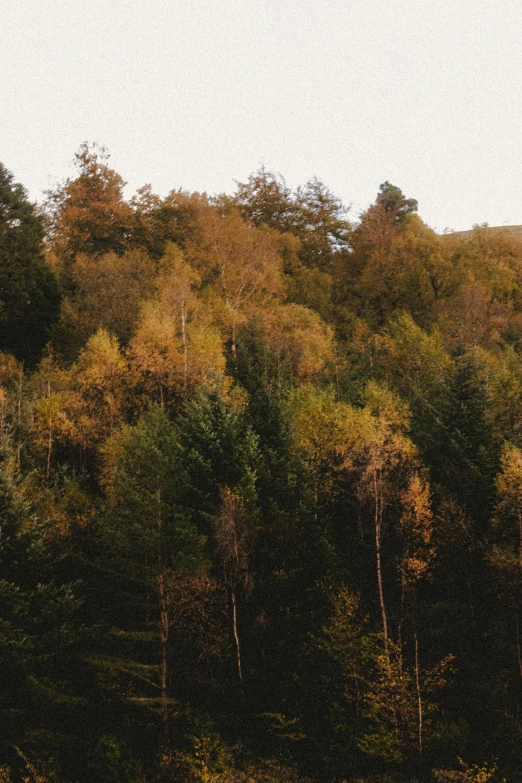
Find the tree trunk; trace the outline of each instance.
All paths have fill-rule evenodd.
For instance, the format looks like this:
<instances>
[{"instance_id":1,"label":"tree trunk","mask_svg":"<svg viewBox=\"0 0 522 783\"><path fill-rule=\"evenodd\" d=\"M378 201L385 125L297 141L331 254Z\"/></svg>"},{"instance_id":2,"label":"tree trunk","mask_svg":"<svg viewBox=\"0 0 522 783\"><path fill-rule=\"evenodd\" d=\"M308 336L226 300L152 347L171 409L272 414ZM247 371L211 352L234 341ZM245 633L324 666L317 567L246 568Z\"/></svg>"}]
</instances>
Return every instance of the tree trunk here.
<instances>
[{"instance_id":1,"label":"tree trunk","mask_svg":"<svg viewBox=\"0 0 522 783\"><path fill-rule=\"evenodd\" d=\"M236 525L238 521L234 520L234 546L235 572L232 578L231 590L233 614L233 630L236 647L237 662L239 679L242 687L242 673L240 645L237 622L237 609L236 594L237 576L240 570L239 551L237 529Z\"/></svg>"},{"instance_id":2,"label":"tree trunk","mask_svg":"<svg viewBox=\"0 0 522 783\"><path fill-rule=\"evenodd\" d=\"M186 335L186 315L185 306L183 302L181 312L182 340L184 356L184 391L186 396L187 391L188 381L188 349Z\"/></svg>"},{"instance_id":3,"label":"tree trunk","mask_svg":"<svg viewBox=\"0 0 522 783\"><path fill-rule=\"evenodd\" d=\"M515 609L515 636L516 640L517 656L520 676L522 677L522 658L520 640L519 630L518 609Z\"/></svg>"},{"instance_id":4,"label":"tree trunk","mask_svg":"<svg viewBox=\"0 0 522 783\"><path fill-rule=\"evenodd\" d=\"M382 576L381 555L382 523L382 505L376 472L374 470L374 492L375 506L374 521L375 535L376 557L376 564L378 588L384 639L385 654L388 656L388 635L387 616L385 606Z\"/></svg>"},{"instance_id":5,"label":"tree trunk","mask_svg":"<svg viewBox=\"0 0 522 783\"><path fill-rule=\"evenodd\" d=\"M415 653L415 674L417 695L418 711L418 745L419 753L422 757L423 749L423 711L421 694L420 683L419 658L418 641L416 629L414 631Z\"/></svg>"},{"instance_id":6,"label":"tree trunk","mask_svg":"<svg viewBox=\"0 0 522 783\"><path fill-rule=\"evenodd\" d=\"M46 475L49 479L51 463L52 445L52 415L50 407L50 399L51 395L50 382L48 382L48 390L49 412L49 424L48 447L47 458Z\"/></svg>"},{"instance_id":7,"label":"tree trunk","mask_svg":"<svg viewBox=\"0 0 522 783\"><path fill-rule=\"evenodd\" d=\"M236 653L238 673L239 679L242 686L243 682L241 658L240 643L238 631L237 620L237 614L236 591L234 586L231 590L232 609L233 619L233 631L236 649Z\"/></svg>"},{"instance_id":8,"label":"tree trunk","mask_svg":"<svg viewBox=\"0 0 522 783\"><path fill-rule=\"evenodd\" d=\"M232 354L234 362L236 362L237 358L236 335L235 315L234 318L232 325L232 341L231 346Z\"/></svg>"},{"instance_id":9,"label":"tree trunk","mask_svg":"<svg viewBox=\"0 0 522 783\"><path fill-rule=\"evenodd\" d=\"M519 530L519 561L520 567L522 570L522 513L520 510L518 514Z\"/></svg>"},{"instance_id":10,"label":"tree trunk","mask_svg":"<svg viewBox=\"0 0 522 783\"><path fill-rule=\"evenodd\" d=\"M22 398L23 376L23 370L21 367L19 374L18 397L17 403L18 421L17 455L17 463L19 469L21 466L21 460L22 438Z\"/></svg>"},{"instance_id":11,"label":"tree trunk","mask_svg":"<svg viewBox=\"0 0 522 783\"><path fill-rule=\"evenodd\" d=\"M160 605L160 682L161 704L161 713L165 735L168 736L168 709L167 696L168 674L168 661L167 654L168 648L169 622L164 578L164 574L161 570L158 577L158 590Z\"/></svg>"},{"instance_id":12,"label":"tree trunk","mask_svg":"<svg viewBox=\"0 0 522 783\"><path fill-rule=\"evenodd\" d=\"M160 633L160 678L161 712L165 741L168 742L168 703L167 698L168 676L168 653L169 619L165 581L165 573L161 548L162 526L161 492L161 488L157 488L157 523L160 540L159 542L158 563L158 592L160 615L159 631Z\"/></svg>"}]
</instances>

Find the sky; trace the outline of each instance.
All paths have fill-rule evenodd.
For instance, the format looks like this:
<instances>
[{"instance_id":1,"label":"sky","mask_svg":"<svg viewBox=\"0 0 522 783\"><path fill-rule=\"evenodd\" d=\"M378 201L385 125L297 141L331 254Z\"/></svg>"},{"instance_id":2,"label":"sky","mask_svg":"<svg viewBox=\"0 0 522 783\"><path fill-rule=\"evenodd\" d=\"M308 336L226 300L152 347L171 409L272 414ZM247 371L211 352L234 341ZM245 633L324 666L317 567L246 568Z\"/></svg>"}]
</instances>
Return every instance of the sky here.
<instances>
[{"instance_id":1,"label":"sky","mask_svg":"<svg viewBox=\"0 0 522 783\"><path fill-rule=\"evenodd\" d=\"M522 224L522 2L516 0L312 0L2 0L0 8L0 160L35 200L65 177L74 176L73 157L83 140L107 146L111 164L127 182L127 196L147 182L161 197L176 187L210 193L234 192L236 181L243 182L261 166L282 175L293 189L316 175L349 207L353 221L374 201L380 184L387 179L419 202L419 214L434 230L465 230L476 224Z\"/></svg>"}]
</instances>

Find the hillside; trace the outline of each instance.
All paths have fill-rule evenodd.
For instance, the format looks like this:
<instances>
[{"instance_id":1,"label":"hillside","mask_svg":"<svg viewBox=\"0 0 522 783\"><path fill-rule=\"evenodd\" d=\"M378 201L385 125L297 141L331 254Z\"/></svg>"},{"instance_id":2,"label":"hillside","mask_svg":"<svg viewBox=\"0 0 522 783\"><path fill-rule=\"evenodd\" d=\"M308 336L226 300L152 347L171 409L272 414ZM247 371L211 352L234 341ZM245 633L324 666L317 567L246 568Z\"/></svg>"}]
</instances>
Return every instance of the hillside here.
<instances>
[{"instance_id":1,"label":"hillside","mask_svg":"<svg viewBox=\"0 0 522 783\"><path fill-rule=\"evenodd\" d=\"M515 237L518 239L522 239L522 225L507 225L505 226L487 226L488 231L497 234L504 234ZM474 230L452 232L442 236L451 236L455 238L470 239L473 237Z\"/></svg>"},{"instance_id":2,"label":"hillside","mask_svg":"<svg viewBox=\"0 0 522 783\"><path fill-rule=\"evenodd\" d=\"M522 766L522 247L516 232L482 229L441 238L417 215L417 202L386 181L356 227L341 201L317 178L292 191L281 178L261 169L232 193L213 196L174 189L163 199L144 186L129 200L104 151L84 144L76 156L77 174L56 187L38 211L2 166L0 197L0 778L3 783L382 783L519 783Z\"/></svg>"}]
</instances>

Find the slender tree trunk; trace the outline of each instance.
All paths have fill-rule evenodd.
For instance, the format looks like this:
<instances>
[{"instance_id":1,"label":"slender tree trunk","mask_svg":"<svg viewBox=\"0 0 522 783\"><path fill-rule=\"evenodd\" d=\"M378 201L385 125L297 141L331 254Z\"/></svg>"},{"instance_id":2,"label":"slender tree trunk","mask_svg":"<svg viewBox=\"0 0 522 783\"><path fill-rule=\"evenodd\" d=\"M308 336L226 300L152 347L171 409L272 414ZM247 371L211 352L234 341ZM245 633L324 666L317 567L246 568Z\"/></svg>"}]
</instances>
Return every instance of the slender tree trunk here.
<instances>
[{"instance_id":1,"label":"slender tree trunk","mask_svg":"<svg viewBox=\"0 0 522 783\"><path fill-rule=\"evenodd\" d=\"M220 262L220 275L226 306L231 316L232 339L231 344L232 355L235 363L236 359L236 323L235 318L236 312L230 301L228 294L226 280L223 266ZM219 254L215 247L216 253L219 258Z\"/></svg>"},{"instance_id":2,"label":"slender tree trunk","mask_svg":"<svg viewBox=\"0 0 522 783\"><path fill-rule=\"evenodd\" d=\"M241 686L243 682L242 669L240 645L237 622L237 612L236 591L234 586L231 590L232 611L233 619L233 631L236 649L236 654L238 673Z\"/></svg>"},{"instance_id":3,"label":"slender tree trunk","mask_svg":"<svg viewBox=\"0 0 522 783\"><path fill-rule=\"evenodd\" d=\"M374 486L375 509L374 516L375 542L376 550L376 564L378 588L384 639L385 654L388 656L388 632L387 617L384 598L384 594L382 577L381 554L382 524L382 506L376 471L373 472Z\"/></svg>"},{"instance_id":4,"label":"slender tree trunk","mask_svg":"<svg viewBox=\"0 0 522 783\"><path fill-rule=\"evenodd\" d=\"M167 697L168 675L168 659L167 655L168 649L169 623L164 577L164 573L161 569L158 578L158 590L160 606L160 682L161 704L161 713L165 735L168 736L168 706Z\"/></svg>"},{"instance_id":5,"label":"slender tree trunk","mask_svg":"<svg viewBox=\"0 0 522 783\"><path fill-rule=\"evenodd\" d=\"M169 627L169 619L165 581L165 573L161 548L162 529L161 488L157 488L157 523L160 541L159 544L160 549L158 553L158 592L160 615L159 631L160 633L160 683L161 705L161 715L166 743L168 740L168 703L167 698L168 676L168 649Z\"/></svg>"},{"instance_id":6,"label":"slender tree trunk","mask_svg":"<svg viewBox=\"0 0 522 783\"><path fill-rule=\"evenodd\" d=\"M519 561L520 567L522 570L522 511L519 510L518 514L519 530Z\"/></svg>"},{"instance_id":7,"label":"slender tree trunk","mask_svg":"<svg viewBox=\"0 0 522 783\"><path fill-rule=\"evenodd\" d=\"M415 655L415 675L417 696L418 712L418 745L419 753L422 757L423 749L423 711L421 694L420 681L419 656L419 648L416 627L414 631Z\"/></svg>"},{"instance_id":8,"label":"slender tree trunk","mask_svg":"<svg viewBox=\"0 0 522 783\"><path fill-rule=\"evenodd\" d=\"M376 548L376 558L377 576L379 596L384 639L385 652L388 656L388 634L387 617L384 600L381 564L381 538L380 523L376 528L375 536Z\"/></svg>"},{"instance_id":9,"label":"slender tree trunk","mask_svg":"<svg viewBox=\"0 0 522 783\"><path fill-rule=\"evenodd\" d=\"M397 632L397 639L399 651L401 666L402 670L403 655L402 642L402 631L404 616L405 594L405 577L403 572L401 580L401 605L400 614Z\"/></svg>"},{"instance_id":10,"label":"slender tree trunk","mask_svg":"<svg viewBox=\"0 0 522 783\"><path fill-rule=\"evenodd\" d=\"M20 369L19 378L18 399L17 403L18 419L18 428L17 451L17 464L20 469L21 463L22 433L22 397L23 375L23 371L24 370Z\"/></svg>"},{"instance_id":11,"label":"slender tree trunk","mask_svg":"<svg viewBox=\"0 0 522 783\"><path fill-rule=\"evenodd\" d=\"M183 346L184 358L184 390L185 394L187 393L188 377L188 350L186 334L186 313L185 306L183 303L181 311L182 341Z\"/></svg>"},{"instance_id":12,"label":"slender tree trunk","mask_svg":"<svg viewBox=\"0 0 522 783\"><path fill-rule=\"evenodd\" d=\"M237 662L239 679L242 687L242 672L241 657L240 644L237 621L237 609L236 592L237 576L239 573L239 552L237 532L237 528L234 526L234 546L235 568L235 573L232 578L231 583L231 591L233 615L233 630L236 648Z\"/></svg>"},{"instance_id":13,"label":"slender tree trunk","mask_svg":"<svg viewBox=\"0 0 522 783\"><path fill-rule=\"evenodd\" d=\"M515 612L515 632L516 640L517 656L520 676L522 677L522 657L520 639L519 631L518 608Z\"/></svg>"},{"instance_id":14,"label":"slender tree trunk","mask_svg":"<svg viewBox=\"0 0 522 783\"><path fill-rule=\"evenodd\" d=\"M234 317L232 324L232 342L231 344L232 354L234 361L235 363L237 358L236 337L236 330L235 319Z\"/></svg>"},{"instance_id":15,"label":"slender tree trunk","mask_svg":"<svg viewBox=\"0 0 522 783\"><path fill-rule=\"evenodd\" d=\"M50 407L50 396L51 398L50 382L48 382L48 391L49 413L49 424L48 447L47 460L46 475L49 479L51 462L52 444L52 415Z\"/></svg>"}]
</instances>

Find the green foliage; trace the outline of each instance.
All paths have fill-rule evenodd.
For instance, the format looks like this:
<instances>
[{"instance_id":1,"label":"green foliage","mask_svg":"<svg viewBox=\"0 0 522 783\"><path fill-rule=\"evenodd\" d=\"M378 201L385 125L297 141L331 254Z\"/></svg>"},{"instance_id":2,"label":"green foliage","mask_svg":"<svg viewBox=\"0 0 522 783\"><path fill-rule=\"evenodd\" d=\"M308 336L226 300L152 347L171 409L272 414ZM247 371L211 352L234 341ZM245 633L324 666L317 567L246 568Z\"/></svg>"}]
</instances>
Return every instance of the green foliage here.
<instances>
[{"instance_id":1,"label":"green foliage","mask_svg":"<svg viewBox=\"0 0 522 783\"><path fill-rule=\"evenodd\" d=\"M81 659L81 650L92 635L82 622L81 602L72 591L80 586L61 583L55 575L58 559L46 539L46 529L36 517L34 511L24 497L14 461L6 456L0 464L0 565L2 576L0 580L0 654L3 663L0 679L0 719L5 729L0 744L0 753L5 754L12 743L31 744L37 754L49 752L49 728L73 737L77 728L78 709L86 709L85 694L79 693L78 685L86 677L86 669Z\"/></svg>"},{"instance_id":2,"label":"green foliage","mask_svg":"<svg viewBox=\"0 0 522 783\"><path fill-rule=\"evenodd\" d=\"M108 497L107 512L104 523L104 533L126 560L125 568L138 574L146 564L154 571L165 567L192 570L198 567L202 540L191 520L186 507L187 481L180 438L174 426L160 405L152 404L134 426L126 426L114 433L104 447L104 480Z\"/></svg>"},{"instance_id":3,"label":"green foliage","mask_svg":"<svg viewBox=\"0 0 522 783\"><path fill-rule=\"evenodd\" d=\"M376 205L392 216L396 222L402 222L407 215L417 211L418 205L417 200L410 198L406 200L400 188L386 181L380 185L379 192L376 201Z\"/></svg>"},{"instance_id":4,"label":"green foliage","mask_svg":"<svg viewBox=\"0 0 522 783\"><path fill-rule=\"evenodd\" d=\"M316 268L311 269L303 267L290 277L287 283L288 298L292 301L306 306L315 310L327 321L332 317L332 294L333 280L331 275Z\"/></svg>"},{"instance_id":5,"label":"green foliage","mask_svg":"<svg viewBox=\"0 0 522 783\"><path fill-rule=\"evenodd\" d=\"M60 302L60 295L55 277L44 261L43 247L44 231L42 218L38 215L34 206L29 201L24 187L14 182L13 175L0 163L0 349L14 354L21 360L34 364L49 337L49 330L58 317Z\"/></svg>"},{"instance_id":6,"label":"green foliage","mask_svg":"<svg viewBox=\"0 0 522 783\"><path fill-rule=\"evenodd\" d=\"M90 755L89 766L94 777L101 783L141 783L143 779L140 769L140 764L132 756L126 743L111 735L104 735L99 739Z\"/></svg>"},{"instance_id":7,"label":"green foliage","mask_svg":"<svg viewBox=\"0 0 522 783\"><path fill-rule=\"evenodd\" d=\"M235 388L228 394L223 390L210 391L201 390L189 405L182 426L182 435L187 455L187 463L194 500L202 511L215 514L220 504L221 491L226 488L236 491L250 508L256 502L256 472L259 460L258 451L258 439L250 427L246 413L246 398L240 388Z\"/></svg>"},{"instance_id":8,"label":"green foliage","mask_svg":"<svg viewBox=\"0 0 522 783\"><path fill-rule=\"evenodd\" d=\"M487 415L488 406L486 392L487 377L481 359L475 353L469 352L456 357L446 388L445 393L433 413L434 420L431 430L425 434L426 439L421 445L421 453L431 467L433 481L443 486L471 515L482 530L491 511L494 489L493 483L495 473L498 468L499 444L493 438Z\"/></svg>"}]
</instances>

